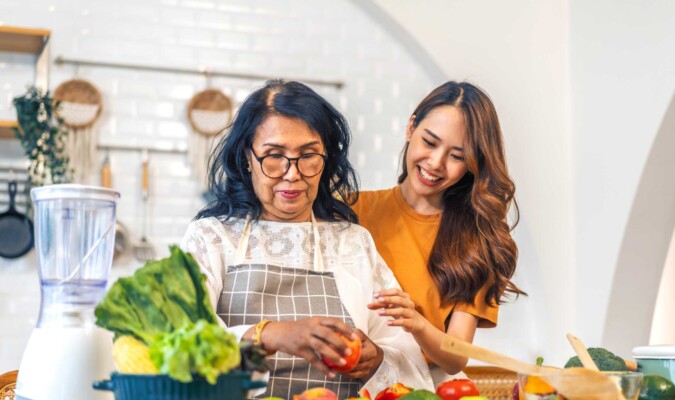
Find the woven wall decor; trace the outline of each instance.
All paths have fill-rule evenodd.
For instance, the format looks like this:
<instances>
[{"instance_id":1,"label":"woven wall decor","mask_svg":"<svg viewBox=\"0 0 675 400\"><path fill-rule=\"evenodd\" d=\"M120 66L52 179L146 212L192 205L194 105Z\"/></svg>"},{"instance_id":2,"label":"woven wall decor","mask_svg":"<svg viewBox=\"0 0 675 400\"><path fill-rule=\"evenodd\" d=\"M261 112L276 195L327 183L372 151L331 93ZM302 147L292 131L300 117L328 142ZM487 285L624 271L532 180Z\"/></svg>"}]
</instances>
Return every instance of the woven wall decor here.
<instances>
[{"instance_id":1,"label":"woven wall decor","mask_svg":"<svg viewBox=\"0 0 675 400\"><path fill-rule=\"evenodd\" d=\"M73 169L73 180L77 183L89 183L88 179L94 169L94 160L96 156L97 136L94 126L102 111L102 96L96 87L89 82L81 79L72 79L62 83L55 89L53 97L58 106L55 111L56 115L63 120L64 125L68 128L69 132L66 142L66 150L70 160L70 164Z\"/></svg>"},{"instance_id":2,"label":"woven wall decor","mask_svg":"<svg viewBox=\"0 0 675 400\"><path fill-rule=\"evenodd\" d=\"M188 105L187 112L187 117L194 132L189 139L188 154L193 170L203 189L207 189L208 159L214 144L230 123L233 115L233 104L229 97L217 89L210 88L199 92L193 96Z\"/></svg>"}]
</instances>

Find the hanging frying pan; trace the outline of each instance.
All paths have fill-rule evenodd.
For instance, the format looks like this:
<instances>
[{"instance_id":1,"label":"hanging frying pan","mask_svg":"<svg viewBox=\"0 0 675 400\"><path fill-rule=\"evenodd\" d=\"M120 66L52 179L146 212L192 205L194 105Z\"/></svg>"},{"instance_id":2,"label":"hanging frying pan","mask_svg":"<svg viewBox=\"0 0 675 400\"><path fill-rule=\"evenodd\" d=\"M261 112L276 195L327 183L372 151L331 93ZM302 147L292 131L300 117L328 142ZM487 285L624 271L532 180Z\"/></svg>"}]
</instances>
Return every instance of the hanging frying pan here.
<instances>
[{"instance_id":1,"label":"hanging frying pan","mask_svg":"<svg viewBox=\"0 0 675 400\"><path fill-rule=\"evenodd\" d=\"M17 185L16 181L9 181L9 209L0 215L0 257L13 259L24 255L32 249L34 241L33 223L27 216L18 212L15 208L15 198L17 190Z\"/></svg>"}]
</instances>

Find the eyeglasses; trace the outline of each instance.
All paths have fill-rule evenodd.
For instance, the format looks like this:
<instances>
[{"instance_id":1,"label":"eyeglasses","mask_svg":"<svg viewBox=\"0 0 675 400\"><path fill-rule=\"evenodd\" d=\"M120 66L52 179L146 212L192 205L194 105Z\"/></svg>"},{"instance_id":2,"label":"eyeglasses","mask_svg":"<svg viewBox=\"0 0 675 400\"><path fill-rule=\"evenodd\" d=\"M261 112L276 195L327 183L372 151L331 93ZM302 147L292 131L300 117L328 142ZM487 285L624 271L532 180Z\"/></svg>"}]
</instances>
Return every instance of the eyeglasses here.
<instances>
[{"instance_id":1,"label":"eyeglasses","mask_svg":"<svg viewBox=\"0 0 675 400\"><path fill-rule=\"evenodd\" d=\"M278 154L270 154L259 158L251 147L254 158L260 163L263 174L270 178L279 178L285 175L290 168L291 162L295 162L299 173L305 177L313 177L321 173L324 167L327 156L319 153L312 153L304 154L298 157L293 158Z\"/></svg>"}]
</instances>

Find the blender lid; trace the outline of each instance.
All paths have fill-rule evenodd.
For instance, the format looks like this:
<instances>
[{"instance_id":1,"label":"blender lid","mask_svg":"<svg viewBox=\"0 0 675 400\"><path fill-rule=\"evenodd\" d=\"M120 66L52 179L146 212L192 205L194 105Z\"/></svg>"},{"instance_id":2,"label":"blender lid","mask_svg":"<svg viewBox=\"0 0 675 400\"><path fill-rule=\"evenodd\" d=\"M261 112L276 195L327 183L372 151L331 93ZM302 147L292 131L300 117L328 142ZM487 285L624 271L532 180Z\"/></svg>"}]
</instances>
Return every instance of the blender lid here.
<instances>
[{"instance_id":1,"label":"blender lid","mask_svg":"<svg viewBox=\"0 0 675 400\"><path fill-rule=\"evenodd\" d=\"M632 351L634 358L650 358L667 359L671 359L675 358L675 344L665 344L661 345L655 345L634 347Z\"/></svg>"},{"instance_id":2,"label":"blender lid","mask_svg":"<svg viewBox=\"0 0 675 400\"><path fill-rule=\"evenodd\" d=\"M108 201L116 203L120 197L120 193L112 190L100 187L75 184L54 184L31 189L31 197L34 202L36 201L60 199L75 199Z\"/></svg>"}]
</instances>

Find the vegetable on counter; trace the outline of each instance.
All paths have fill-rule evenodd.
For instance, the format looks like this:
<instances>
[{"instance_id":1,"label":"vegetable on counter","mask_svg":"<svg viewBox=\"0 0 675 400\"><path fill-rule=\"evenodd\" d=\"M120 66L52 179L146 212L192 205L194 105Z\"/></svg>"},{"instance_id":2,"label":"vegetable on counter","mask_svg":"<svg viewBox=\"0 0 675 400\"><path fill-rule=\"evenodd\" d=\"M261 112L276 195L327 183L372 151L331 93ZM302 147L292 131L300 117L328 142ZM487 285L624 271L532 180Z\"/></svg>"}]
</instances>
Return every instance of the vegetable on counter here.
<instances>
[{"instance_id":1,"label":"vegetable on counter","mask_svg":"<svg viewBox=\"0 0 675 400\"><path fill-rule=\"evenodd\" d=\"M114 341L113 350L113 357L118 371L122 373L141 374L157 374L158 370L151 360L148 346L134 337L125 335L118 338Z\"/></svg>"},{"instance_id":2,"label":"vegetable on counter","mask_svg":"<svg viewBox=\"0 0 675 400\"><path fill-rule=\"evenodd\" d=\"M649 375L644 375L640 393L638 399L641 400L658 400L675 399L675 385L668 379L659 375L655 375L647 374Z\"/></svg>"},{"instance_id":3,"label":"vegetable on counter","mask_svg":"<svg viewBox=\"0 0 675 400\"><path fill-rule=\"evenodd\" d=\"M376 395L375 400L395 400L413 391L413 389L404 385L400 383L396 383L386 388L381 391Z\"/></svg>"},{"instance_id":4,"label":"vegetable on counter","mask_svg":"<svg viewBox=\"0 0 675 400\"><path fill-rule=\"evenodd\" d=\"M603 348L587 348L588 352L600 371L629 371L623 358L617 356ZM563 368L578 367L583 367L577 355L569 359Z\"/></svg>"},{"instance_id":5,"label":"vegetable on counter","mask_svg":"<svg viewBox=\"0 0 675 400\"><path fill-rule=\"evenodd\" d=\"M176 246L170 246L171 255L167 258L148 262L130 277L120 279L113 284L95 310L96 324L114 333L115 337L113 356L121 373L151 373L150 361L158 373L166 373L174 379L184 382L192 382L192 373L198 373L204 376L211 384L215 384L218 375L239 366L243 355L258 359L248 361L245 366L258 369L262 362L254 348L240 348L235 336L226 331L217 323L218 318L211 307L201 271L192 256L183 252Z\"/></svg>"},{"instance_id":6,"label":"vegetable on counter","mask_svg":"<svg viewBox=\"0 0 675 400\"><path fill-rule=\"evenodd\" d=\"M329 389L321 387L316 387L305 390L301 394L293 396L293 400L338 400L337 396L334 392Z\"/></svg>"},{"instance_id":7,"label":"vegetable on counter","mask_svg":"<svg viewBox=\"0 0 675 400\"><path fill-rule=\"evenodd\" d=\"M456 379L452 380L446 381L437 386L436 393L442 400L458 400L463 397L474 396L478 396L480 395L479 391L473 382L468 379Z\"/></svg>"},{"instance_id":8,"label":"vegetable on counter","mask_svg":"<svg viewBox=\"0 0 675 400\"><path fill-rule=\"evenodd\" d=\"M241 359L236 337L225 330L217 324L211 324L200 318L196 323L189 323L183 327L168 333L159 334L150 346L150 356L154 364L158 366L159 372L168 374L173 378L182 382L190 382L192 378L191 373L196 372L205 377L209 383L215 384L220 373L230 371L239 365Z\"/></svg>"},{"instance_id":9,"label":"vegetable on counter","mask_svg":"<svg viewBox=\"0 0 675 400\"><path fill-rule=\"evenodd\" d=\"M414 390L400 398L400 400L440 400L439 396L432 392L422 389Z\"/></svg>"},{"instance_id":10,"label":"vegetable on counter","mask_svg":"<svg viewBox=\"0 0 675 400\"><path fill-rule=\"evenodd\" d=\"M201 319L205 320L209 323L217 323L217 317L211 307L204 283L204 278L198 265L191 255L184 253L176 246L171 246L171 256L164 259L148 262L130 277L121 278L113 284L95 310L96 324L115 333L116 337L127 335L133 336L149 345L157 334L169 332Z\"/></svg>"}]
</instances>

